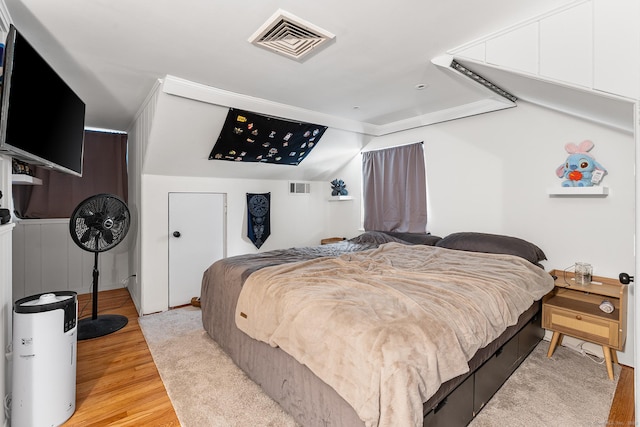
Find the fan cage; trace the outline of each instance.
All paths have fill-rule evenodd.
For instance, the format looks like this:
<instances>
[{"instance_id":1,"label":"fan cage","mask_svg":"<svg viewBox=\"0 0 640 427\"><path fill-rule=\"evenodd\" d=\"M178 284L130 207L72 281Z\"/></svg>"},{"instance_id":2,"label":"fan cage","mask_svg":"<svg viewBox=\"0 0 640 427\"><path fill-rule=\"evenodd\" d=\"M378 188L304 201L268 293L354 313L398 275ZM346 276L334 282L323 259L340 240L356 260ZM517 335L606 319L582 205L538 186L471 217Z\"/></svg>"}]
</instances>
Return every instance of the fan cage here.
<instances>
[{"instance_id":1,"label":"fan cage","mask_svg":"<svg viewBox=\"0 0 640 427\"><path fill-rule=\"evenodd\" d=\"M101 194L90 197L79 204L72 215L70 222L70 232L75 243L84 250L91 252L104 252L114 247L122 241L126 235L130 224L130 213L125 203L117 196L105 194Z\"/></svg>"}]
</instances>

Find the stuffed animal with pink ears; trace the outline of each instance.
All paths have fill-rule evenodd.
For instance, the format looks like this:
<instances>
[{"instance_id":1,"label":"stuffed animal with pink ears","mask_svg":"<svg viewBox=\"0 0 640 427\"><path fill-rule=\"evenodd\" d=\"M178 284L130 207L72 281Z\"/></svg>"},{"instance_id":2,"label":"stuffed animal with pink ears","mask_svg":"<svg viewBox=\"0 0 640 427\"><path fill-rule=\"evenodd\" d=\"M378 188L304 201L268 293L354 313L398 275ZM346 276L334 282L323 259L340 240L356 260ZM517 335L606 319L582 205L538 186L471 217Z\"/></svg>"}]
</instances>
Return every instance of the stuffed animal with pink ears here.
<instances>
[{"instance_id":1,"label":"stuffed animal with pink ears","mask_svg":"<svg viewBox=\"0 0 640 427\"><path fill-rule=\"evenodd\" d=\"M565 149L569 154L564 164L560 165L556 170L556 175L560 178L566 179L560 184L564 187L586 187L593 186L592 177L594 171L599 170L606 173L606 169L597 162L589 152L594 146L593 142L586 140L579 144L569 143L565 144Z\"/></svg>"}]
</instances>

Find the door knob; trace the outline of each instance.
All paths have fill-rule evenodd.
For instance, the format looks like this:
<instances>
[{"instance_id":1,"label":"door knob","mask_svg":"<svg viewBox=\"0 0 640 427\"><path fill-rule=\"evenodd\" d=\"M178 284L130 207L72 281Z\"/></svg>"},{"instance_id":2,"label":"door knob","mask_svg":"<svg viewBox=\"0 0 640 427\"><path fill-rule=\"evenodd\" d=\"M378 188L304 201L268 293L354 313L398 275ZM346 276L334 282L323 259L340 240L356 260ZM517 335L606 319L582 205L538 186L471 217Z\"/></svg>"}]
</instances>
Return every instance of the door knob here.
<instances>
[{"instance_id":1,"label":"door knob","mask_svg":"<svg viewBox=\"0 0 640 427\"><path fill-rule=\"evenodd\" d=\"M174 237L179 238L181 235L182 234L178 231L174 231L173 234Z\"/></svg>"},{"instance_id":2,"label":"door knob","mask_svg":"<svg viewBox=\"0 0 640 427\"><path fill-rule=\"evenodd\" d=\"M632 282L634 281L634 276L630 276L629 274L623 272L619 274L619 281L623 284L627 285Z\"/></svg>"}]
</instances>

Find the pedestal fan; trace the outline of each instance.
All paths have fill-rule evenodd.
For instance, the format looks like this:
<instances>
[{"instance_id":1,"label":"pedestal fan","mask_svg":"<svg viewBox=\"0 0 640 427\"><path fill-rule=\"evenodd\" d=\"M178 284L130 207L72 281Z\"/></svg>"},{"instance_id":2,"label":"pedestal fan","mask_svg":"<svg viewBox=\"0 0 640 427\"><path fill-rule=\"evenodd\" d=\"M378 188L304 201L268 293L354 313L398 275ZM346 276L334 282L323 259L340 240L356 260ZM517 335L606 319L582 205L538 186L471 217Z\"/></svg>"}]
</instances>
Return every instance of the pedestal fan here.
<instances>
[{"instance_id":1,"label":"pedestal fan","mask_svg":"<svg viewBox=\"0 0 640 427\"><path fill-rule=\"evenodd\" d=\"M125 203L115 195L107 194L99 194L90 197L81 202L75 209L70 219L70 233L74 242L81 248L94 254L93 280L92 287L92 314L91 318L80 319L78 323L78 340L100 337L116 331L126 326L128 321L127 316L108 314L98 316L98 254L111 249L120 243L127 234L130 223L130 213Z\"/></svg>"}]
</instances>

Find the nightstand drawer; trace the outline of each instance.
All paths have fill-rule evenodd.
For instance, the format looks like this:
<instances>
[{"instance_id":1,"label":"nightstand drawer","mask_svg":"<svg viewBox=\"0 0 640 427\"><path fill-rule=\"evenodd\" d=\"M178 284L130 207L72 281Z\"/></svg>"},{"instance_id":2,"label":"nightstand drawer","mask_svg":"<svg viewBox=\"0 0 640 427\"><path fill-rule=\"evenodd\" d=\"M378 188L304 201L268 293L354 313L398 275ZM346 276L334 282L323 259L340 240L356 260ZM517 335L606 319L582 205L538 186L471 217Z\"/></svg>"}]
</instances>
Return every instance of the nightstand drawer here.
<instances>
[{"instance_id":1,"label":"nightstand drawer","mask_svg":"<svg viewBox=\"0 0 640 427\"><path fill-rule=\"evenodd\" d=\"M544 327L548 329L580 338L596 343L608 346L613 348L617 348L619 344L618 339L618 322L566 309L551 306L545 308L543 315Z\"/></svg>"}]
</instances>

